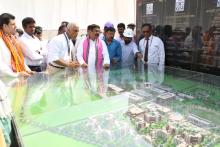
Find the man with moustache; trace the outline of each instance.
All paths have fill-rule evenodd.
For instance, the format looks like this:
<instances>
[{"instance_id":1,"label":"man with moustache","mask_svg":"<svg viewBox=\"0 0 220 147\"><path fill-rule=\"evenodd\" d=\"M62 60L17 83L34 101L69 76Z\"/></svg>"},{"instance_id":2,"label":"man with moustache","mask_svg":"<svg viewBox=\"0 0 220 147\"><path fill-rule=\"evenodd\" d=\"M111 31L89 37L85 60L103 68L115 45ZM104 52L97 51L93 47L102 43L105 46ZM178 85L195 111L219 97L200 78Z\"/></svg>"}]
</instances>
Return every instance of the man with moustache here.
<instances>
[{"instance_id":1,"label":"man with moustache","mask_svg":"<svg viewBox=\"0 0 220 147\"><path fill-rule=\"evenodd\" d=\"M22 20L22 26L24 30L24 34L18 39L21 41L22 45L22 50L24 54L26 63L32 71L41 72L42 70L43 56L43 52L44 52L42 47L41 44L40 40L34 35L35 29L35 21L34 19L30 17L27 17Z\"/></svg>"},{"instance_id":2,"label":"man with moustache","mask_svg":"<svg viewBox=\"0 0 220 147\"><path fill-rule=\"evenodd\" d=\"M123 34L124 38L124 40L121 45L122 45L122 66L132 65L134 62L136 57L138 61L139 60L142 58L142 54L138 51L138 48L135 42L133 41L132 40L134 35L132 30L128 28L128 29L125 30Z\"/></svg>"},{"instance_id":3,"label":"man with moustache","mask_svg":"<svg viewBox=\"0 0 220 147\"><path fill-rule=\"evenodd\" d=\"M85 68L89 67L92 68L94 67L99 68L103 67L106 69L108 69L110 64L110 61L107 47L104 41L100 39L99 38L100 28L98 25L94 24L93 24L89 26L88 27L88 33L86 38L82 40L77 49L77 59L82 67Z\"/></svg>"},{"instance_id":4,"label":"man with moustache","mask_svg":"<svg viewBox=\"0 0 220 147\"><path fill-rule=\"evenodd\" d=\"M69 23L67 26L67 32L64 33L54 37L48 44L48 66L47 71L51 74L63 69L67 68L71 68L71 69L79 67L79 64L77 60L76 62L76 49L72 41L74 38L75 40L77 36L79 31L79 27L74 23Z\"/></svg>"},{"instance_id":5,"label":"man with moustache","mask_svg":"<svg viewBox=\"0 0 220 147\"><path fill-rule=\"evenodd\" d=\"M119 42L120 41L115 40L114 38L115 32L115 28L111 27L106 27L105 29L104 40L107 46L109 54L110 60L110 61L112 64L116 64L120 62L121 62L122 51L121 50L121 46Z\"/></svg>"},{"instance_id":6,"label":"man with moustache","mask_svg":"<svg viewBox=\"0 0 220 147\"><path fill-rule=\"evenodd\" d=\"M161 39L160 38L153 35L152 34L152 25L147 23L142 25L142 30L144 37L144 38L140 40L139 45L139 49L144 56L143 61L144 63L149 65L150 64L162 65L163 67L165 60L165 56L164 45Z\"/></svg>"},{"instance_id":7,"label":"man with moustache","mask_svg":"<svg viewBox=\"0 0 220 147\"><path fill-rule=\"evenodd\" d=\"M27 77L34 73L31 71L24 62L24 57L23 55L21 46L15 36L16 32L16 26L15 17L12 15L8 13L4 13L0 15L0 78L1 76L20 77Z\"/></svg>"}]
</instances>

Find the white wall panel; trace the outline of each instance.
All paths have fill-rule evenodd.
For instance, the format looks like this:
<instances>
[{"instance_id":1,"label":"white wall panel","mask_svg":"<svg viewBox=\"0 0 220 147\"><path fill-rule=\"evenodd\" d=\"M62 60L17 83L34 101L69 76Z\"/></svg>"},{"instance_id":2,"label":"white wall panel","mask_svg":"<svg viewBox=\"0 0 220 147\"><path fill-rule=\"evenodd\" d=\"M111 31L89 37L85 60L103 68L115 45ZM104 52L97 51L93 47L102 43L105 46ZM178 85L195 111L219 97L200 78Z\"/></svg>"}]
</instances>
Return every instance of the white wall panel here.
<instances>
[{"instance_id":1,"label":"white wall panel","mask_svg":"<svg viewBox=\"0 0 220 147\"><path fill-rule=\"evenodd\" d=\"M118 22L123 22L127 24L131 22L135 23L135 0L0 0L0 13L7 12L11 13L16 16L17 23L18 27L21 27L21 21L24 17L28 16L32 17L36 20L37 24L41 26L47 30L56 30L59 26L61 21L65 20L74 22L78 23L81 29L86 29L87 25L93 23L99 24L102 28L106 21L112 21L116 26Z\"/></svg>"}]
</instances>

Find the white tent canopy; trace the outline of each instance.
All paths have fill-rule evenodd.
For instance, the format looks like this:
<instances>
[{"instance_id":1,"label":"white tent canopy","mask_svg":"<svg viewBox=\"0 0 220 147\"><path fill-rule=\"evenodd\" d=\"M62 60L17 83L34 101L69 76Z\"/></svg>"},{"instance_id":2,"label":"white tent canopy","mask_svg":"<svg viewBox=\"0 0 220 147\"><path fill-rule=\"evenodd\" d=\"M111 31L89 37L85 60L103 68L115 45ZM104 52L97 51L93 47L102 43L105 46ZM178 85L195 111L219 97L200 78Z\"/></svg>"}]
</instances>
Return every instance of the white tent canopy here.
<instances>
[{"instance_id":1,"label":"white tent canopy","mask_svg":"<svg viewBox=\"0 0 220 147\"><path fill-rule=\"evenodd\" d=\"M126 24L135 22L135 0L0 0L0 13L6 12L11 13L16 16L17 26L21 28L21 22L23 18L28 16L32 17L36 20L36 24L42 26L46 30L56 30L59 26L62 21L66 21L75 22L80 26L80 29L86 29L87 25L90 24L95 23L99 25L103 28L104 23L108 21L113 22L115 26L118 22L123 22Z\"/></svg>"}]
</instances>

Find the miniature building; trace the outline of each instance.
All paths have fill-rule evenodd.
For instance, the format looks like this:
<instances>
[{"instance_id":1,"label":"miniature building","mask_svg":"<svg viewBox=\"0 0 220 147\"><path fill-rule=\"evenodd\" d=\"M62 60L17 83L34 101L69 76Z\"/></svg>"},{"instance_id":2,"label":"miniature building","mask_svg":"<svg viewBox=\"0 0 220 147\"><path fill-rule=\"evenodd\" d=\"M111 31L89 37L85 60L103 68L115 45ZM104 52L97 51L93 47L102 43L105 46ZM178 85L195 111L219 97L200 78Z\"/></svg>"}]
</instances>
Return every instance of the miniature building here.
<instances>
[{"instance_id":1,"label":"miniature building","mask_svg":"<svg viewBox=\"0 0 220 147\"><path fill-rule=\"evenodd\" d=\"M152 83L148 82L145 82L144 85L146 88L151 88L152 87Z\"/></svg>"},{"instance_id":2,"label":"miniature building","mask_svg":"<svg viewBox=\"0 0 220 147\"><path fill-rule=\"evenodd\" d=\"M156 132L156 136L162 138L167 139L169 135L165 130L157 130Z\"/></svg>"},{"instance_id":3,"label":"miniature building","mask_svg":"<svg viewBox=\"0 0 220 147\"><path fill-rule=\"evenodd\" d=\"M144 91L145 90L139 90L137 89L131 92L134 93L136 95L138 95L144 98L148 98L153 95L149 93Z\"/></svg>"},{"instance_id":4,"label":"miniature building","mask_svg":"<svg viewBox=\"0 0 220 147\"><path fill-rule=\"evenodd\" d=\"M149 123L152 123L157 122L161 120L161 116L159 114L155 114L145 113L144 116L144 120Z\"/></svg>"},{"instance_id":5,"label":"miniature building","mask_svg":"<svg viewBox=\"0 0 220 147\"><path fill-rule=\"evenodd\" d=\"M158 112L163 115L167 115L172 111L170 109L162 106L158 107Z\"/></svg>"},{"instance_id":6,"label":"miniature building","mask_svg":"<svg viewBox=\"0 0 220 147\"><path fill-rule=\"evenodd\" d=\"M198 126L201 127L212 127L212 125L210 121L208 120L206 120L195 115L191 114L192 115L189 115L187 119L188 119L189 122L193 123L193 124Z\"/></svg>"},{"instance_id":7,"label":"miniature building","mask_svg":"<svg viewBox=\"0 0 220 147\"><path fill-rule=\"evenodd\" d=\"M169 114L169 118L171 121L178 122L185 120L184 119L184 118L181 114L177 113L171 113Z\"/></svg>"},{"instance_id":8,"label":"miniature building","mask_svg":"<svg viewBox=\"0 0 220 147\"><path fill-rule=\"evenodd\" d=\"M143 114L141 114L137 116L133 119L137 122L140 121L144 121L144 117Z\"/></svg>"},{"instance_id":9,"label":"miniature building","mask_svg":"<svg viewBox=\"0 0 220 147\"><path fill-rule=\"evenodd\" d=\"M128 115L132 116L130 117L135 117L141 114L144 114L145 112L145 111L137 107L132 107L134 108L130 108L128 111Z\"/></svg>"},{"instance_id":10,"label":"miniature building","mask_svg":"<svg viewBox=\"0 0 220 147\"><path fill-rule=\"evenodd\" d=\"M176 136L174 138L174 144L180 147L186 147L187 145L183 139ZM184 145L186 146L183 146Z\"/></svg>"},{"instance_id":11,"label":"miniature building","mask_svg":"<svg viewBox=\"0 0 220 147\"><path fill-rule=\"evenodd\" d=\"M136 122L136 125L135 123L137 130L139 130L145 128L145 122L143 121L138 121L140 122Z\"/></svg>"},{"instance_id":12,"label":"miniature building","mask_svg":"<svg viewBox=\"0 0 220 147\"><path fill-rule=\"evenodd\" d=\"M169 92L173 90L171 87L163 85L164 86L158 85L157 84L157 88L158 88L165 91Z\"/></svg>"},{"instance_id":13,"label":"miniature building","mask_svg":"<svg viewBox=\"0 0 220 147\"><path fill-rule=\"evenodd\" d=\"M156 117L154 116L145 115L144 120L149 123L152 123L156 122Z\"/></svg>"},{"instance_id":14,"label":"miniature building","mask_svg":"<svg viewBox=\"0 0 220 147\"><path fill-rule=\"evenodd\" d=\"M163 90L156 87L151 87L150 89L153 91L159 93L157 94L161 94L167 92Z\"/></svg>"},{"instance_id":15,"label":"miniature building","mask_svg":"<svg viewBox=\"0 0 220 147\"><path fill-rule=\"evenodd\" d=\"M195 134L197 135L186 135L185 138L186 143L195 145L196 144L201 143L203 140L203 135L199 134Z\"/></svg>"},{"instance_id":16,"label":"miniature building","mask_svg":"<svg viewBox=\"0 0 220 147\"><path fill-rule=\"evenodd\" d=\"M138 103L143 101L143 98L137 95L133 94L130 93L129 96L129 102L131 103L135 103L133 104Z\"/></svg>"},{"instance_id":17,"label":"miniature building","mask_svg":"<svg viewBox=\"0 0 220 147\"><path fill-rule=\"evenodd\" d=\"M155 85L149 82L145 82L144 85L144 87L158 93L160 93L160 94L165 92L166 91L162 89L164 88L159 86L160 85Z\"/></svg>"},{"instance_id":18,"label":"miniature building","mask_svg":"<svg viewBox=\"0 0 220 147\"><path fill-rule=\"evenodd\" d=\"M182 143L176 146L179 147L187 147L188 145L188 144L184 142Z\"/></svg>"},{"instance_id":19,"label":"miniature building","mask_svg":"<svg viewBox=\"0 0 220 147\"><path fill-rule=\"evenodd\" d=\"M108 84L108 87L114 91L118 93L122 92L123 91L125 90L117 86L112 84Z\"/></svg>"},{"instance_id":20,"label":"miniature building","mask_svg":"<svg viewBox=\"0 0 220 147\"><path fill-rule=\"evenodd\" d=\"M152 111L156 110L158 106L156 105L158 104L153 103L149 103L147 107L147 110L148 108L151 112Z\"/></svg>"},{"instance_id":21,"label":"miniature building","mask_svg":"<svg viewBox=\"0 0 220 147\"><path fill-rule=\"evenodd\" d=\"M167 132L172 135L175 135L176 130L175 127L171 126L172 125L167 125L166 128Z\"/></svg>"},{"instance_id":22,"label":"miniature building","mask_svg":"<svg viewBox=\"0 0 220 147\"><path fill-rule=\"evenodd\" d=\"M190 99L194 99L195 97L191 95L189 95L182 93L180 93L177 95L183 98Z\"/></svg>"},{"instance_id":23,"label":"miniature building","mask_svg":"<svg viewBox=\"0 0 220 147\"><path fill-rule=\"evenodd\" d=\"M165 101L169 101L175 99L175 94L171 93L165 93L163 94L162 94L158 96L159 100Z\"/></svg>"}]
</instances>

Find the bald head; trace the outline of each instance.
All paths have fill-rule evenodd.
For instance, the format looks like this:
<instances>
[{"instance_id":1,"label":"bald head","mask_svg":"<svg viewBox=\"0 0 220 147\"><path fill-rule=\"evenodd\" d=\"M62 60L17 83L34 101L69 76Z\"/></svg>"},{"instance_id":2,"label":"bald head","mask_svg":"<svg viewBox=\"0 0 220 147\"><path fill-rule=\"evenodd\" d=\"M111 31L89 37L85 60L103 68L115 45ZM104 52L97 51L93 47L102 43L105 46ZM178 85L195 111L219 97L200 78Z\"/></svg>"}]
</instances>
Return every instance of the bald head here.
<instances>
[{"instance_id":1,"label":"bald head","mask_svg":"<svg viewBox=\"0 0 220 147\"><path fill-rule=\"evenodd\" d=\"M79 28L76 23L69 23L67 26L67 32L66 32L70 40L71 39L76 39L77 36L79 31Z\"/></svg>"}]
</instances>

